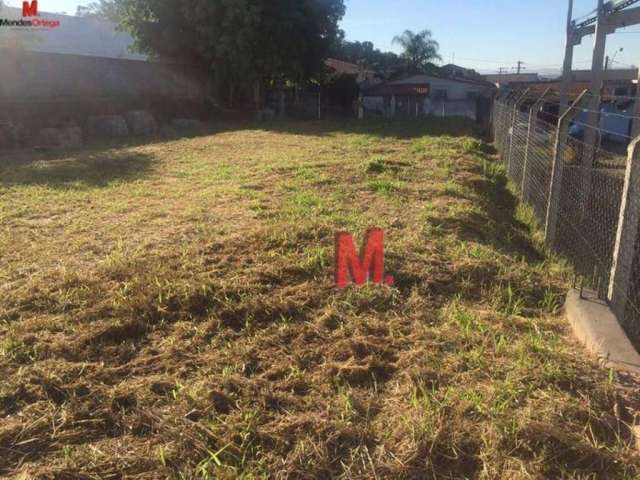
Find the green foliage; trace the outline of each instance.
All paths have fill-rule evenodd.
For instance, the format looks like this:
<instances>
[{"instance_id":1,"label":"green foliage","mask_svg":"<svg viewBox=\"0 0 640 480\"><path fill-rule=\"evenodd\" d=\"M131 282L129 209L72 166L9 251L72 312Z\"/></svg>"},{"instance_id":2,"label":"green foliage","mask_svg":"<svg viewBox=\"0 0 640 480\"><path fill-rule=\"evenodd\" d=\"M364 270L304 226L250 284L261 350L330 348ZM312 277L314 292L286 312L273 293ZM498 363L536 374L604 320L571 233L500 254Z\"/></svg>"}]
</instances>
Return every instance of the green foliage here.
<instances>
[{"instance_id":1,"label":"green foliage","mask_svg":"<svg viewBox=\"0 0 640 480\"><path fill-rule=\"evenodd\" d=\"M435 60L441 60L439 53L439 46L438 42L432 39L431 31L426 29L416 34L412 30L407 30L401 35L397 36L393 39L393 43L399 44L403 49L402 57L408 61L410 70L417 72L420 71L425 71L429 69L431 63Z\"/></svg>"},{"instance_id":2,"label":"green foliage","mask_svg":"<svg viewBox=\"0 0 640 480\"><path fill-rule=\"evenodd\" d=\"M376 157L369 161L367 165L367 172L377 174L382 173L387 170L387 165L385 159L381 157Z\"/></svg>"},{"instance_id":3,"label":"green foliage","mask_svg":"<svg viewBox=\"0 0 640 480\"><path fill-rule=\"evenodd\" d=\"M363 64L368 67L378 70L385 70L394 67L399 63L400 59L398 55L392 52L383 52L374 48L373 42L365 41L361 42L357 41L343 41L335 55L338 59L356 64Z\"/></svg>"},{"instance_id":4,"label":"green foliage","mask_svg":"<svg viewBox=\"0 0 640 480\"><path fill-rule=\"evenodd\" d=\"M232 98L234 87L287 82L302 82L318 77L323 71L323 61L335 47L339 37L338 23L346 11L342 0L116 0L119 4L122 26L132 34L140 51L198 67L203 71L214 75L219 86L228 86Z\"/></svg>"},{"instance_id":5,"label":"green foliage","mask_svg":"<svg viewBox=\"0 0 640 480\"><path fill-rule=\"evenodd\" d=\"M380 193L386 194L390 194L401 189L402 185L402 182L386 179L377 179L369 182L369 187L374 191Z\"/></svg>"},{"instance_id":6,"label":"green foliage","mask_svg":"<svg viewBox=\"0 0 640 480\"><path fill-rule=\"evenodd\" d=\"M89 3L87 6L79 5L76 10L76 16L83 17L88 17L111 21L117 23L120 21L119 3L115 0L100 0Z\"/></svg>"},{"instance_id":7,"label":"green foliage","mask_svg":"<svg viewBox=\"0 0 640 480\"><path fill-rule=\"evenodd\" d=\"M471 138L464 138L462 146L463 146L463 150L467 153L476 153L481 151L482 146L481 142L475 139Z\"/></svg>"}]
</instances>

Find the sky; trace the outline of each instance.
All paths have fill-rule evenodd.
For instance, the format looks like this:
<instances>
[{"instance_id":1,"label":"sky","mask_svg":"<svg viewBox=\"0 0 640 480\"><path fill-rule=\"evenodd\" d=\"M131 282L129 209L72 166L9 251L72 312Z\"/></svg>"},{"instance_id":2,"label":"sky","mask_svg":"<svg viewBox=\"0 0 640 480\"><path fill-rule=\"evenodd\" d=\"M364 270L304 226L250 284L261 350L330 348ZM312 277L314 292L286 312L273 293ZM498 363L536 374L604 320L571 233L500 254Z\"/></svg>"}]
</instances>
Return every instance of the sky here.
<instances>
[{"instance_id":1,"label":"sky","mask_svg":"<svg viewBox=\"0 0 640 480\"><path fill-rule=\"evenodd\" d=\"M341 24L348 40L371 41L381 50L399 51L391 40L406 29L418 31L428 28L439 43L444 63L454 63L486 73L497 72L499 68L515 69L518 60L525 62L523 71L549 73L559 71L563 62L567 8L567 1L563 0L345 0L347 12ZM607 54L615 58L615 68L640 64L640 25L609 36L607 43ZM40 0L40 11L75 13L77 5L90 3L85 0ZM590 68L593 36L584 37L582 45L576 48L573 69ZM597 0L575 0L574 19L587 14L595 8ZM8 0L8 5L21 6L21 0Z\"/></svg>"}]
</instances>

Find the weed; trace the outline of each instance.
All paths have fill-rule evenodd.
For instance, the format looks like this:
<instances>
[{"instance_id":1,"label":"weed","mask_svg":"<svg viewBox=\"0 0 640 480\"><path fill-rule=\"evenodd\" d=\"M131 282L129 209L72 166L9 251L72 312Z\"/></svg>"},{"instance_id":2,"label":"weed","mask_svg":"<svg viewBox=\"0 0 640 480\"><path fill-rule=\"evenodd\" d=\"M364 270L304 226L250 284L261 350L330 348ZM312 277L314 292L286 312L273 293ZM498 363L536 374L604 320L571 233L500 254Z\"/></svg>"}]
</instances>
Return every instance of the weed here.
<instances>
[{"instance_id":1,"label":"weed","mask_svg":"<svg viewBox=\"0 0 640 480\"><path fill-rule=\"evenodd\" d=\"M465 153L477 153L481 151L482 144L479 140L472 138L465 138L462 142L462 146Z\"/></svg>"},{"instance_id":2,"label":"weed","mask_svg":"<svg viewBox=\"0 0 640 480\"><path fill-rule=\"evenodd\" d=\"M379 174L385 172L387 168L386 160L381 157L375 157L367 163L367 172L370 173Z\"/></svg>"},{"instance_id":3,"label":"weed","mask_svg":"<svg viewBox=\"0 0 640 480\"><path fill-rule=\"evenodd\" d=\"M376 192L386 194L384 195L389 195L396 192L402 188L403 184L402 182L393 180L385 179L377 179L371 180L368 184L371 189Z\"/></svg>"}]
</instances>

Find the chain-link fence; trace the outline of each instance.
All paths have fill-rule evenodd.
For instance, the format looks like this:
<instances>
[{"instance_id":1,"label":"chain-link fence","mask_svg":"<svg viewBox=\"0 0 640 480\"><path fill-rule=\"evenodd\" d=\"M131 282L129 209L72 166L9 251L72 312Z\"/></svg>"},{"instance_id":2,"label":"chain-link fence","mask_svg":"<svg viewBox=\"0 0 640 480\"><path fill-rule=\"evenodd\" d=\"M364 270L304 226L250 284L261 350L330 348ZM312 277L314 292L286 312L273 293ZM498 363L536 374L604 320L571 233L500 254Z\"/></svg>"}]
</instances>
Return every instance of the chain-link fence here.
<instances>
[{"instance_id":1,"label":"chain-link fence","mask_svg":"<svg viewBox=\"0 0 640 480\"><path fill-rule=\"evenodd\" d=\"M622 325L640 349L640 245L639 236L640 198L634 199L634 192L640 191L640 166L636 177L631 172L636 149L631 147L628 159L619 145L611 147L607 144L605 132L578 121L578 115L585 115L587 97L578 100L563 116L553 115L560 110L557 98L547 94L539 96L522 94L495 100L492 121L494 142L509 178L517 189L522 201L531 207L540 226L544 230L547 245L570 261L575 268L576 282L597 292L600 299L617 305L614 309ZM585 134L587 128L597 130L595 135Z\"/></svg>"}]
</instances>

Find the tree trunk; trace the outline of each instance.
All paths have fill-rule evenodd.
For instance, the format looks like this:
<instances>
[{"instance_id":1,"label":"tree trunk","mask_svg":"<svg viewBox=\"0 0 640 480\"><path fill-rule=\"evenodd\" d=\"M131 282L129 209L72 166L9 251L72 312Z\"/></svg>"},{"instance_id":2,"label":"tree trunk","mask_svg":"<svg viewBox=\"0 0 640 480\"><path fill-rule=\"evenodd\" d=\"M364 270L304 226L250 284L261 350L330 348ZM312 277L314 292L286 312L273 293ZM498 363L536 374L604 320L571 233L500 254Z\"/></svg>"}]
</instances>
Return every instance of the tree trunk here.
<instances>
[{"instance_id":1,"label":"tree trunk","mask_svg":"<svg viewBox=\"0 0 640 480\"><path fill-rule=\"evenodd\" d=\"M254 81L254 99L255 107L256 111L262 110L261 109L262 105L261 90L261 84L259 80Z\"/></svg>"}]
</instances>

